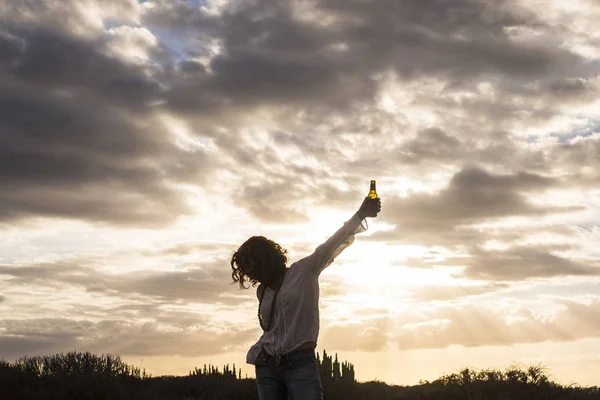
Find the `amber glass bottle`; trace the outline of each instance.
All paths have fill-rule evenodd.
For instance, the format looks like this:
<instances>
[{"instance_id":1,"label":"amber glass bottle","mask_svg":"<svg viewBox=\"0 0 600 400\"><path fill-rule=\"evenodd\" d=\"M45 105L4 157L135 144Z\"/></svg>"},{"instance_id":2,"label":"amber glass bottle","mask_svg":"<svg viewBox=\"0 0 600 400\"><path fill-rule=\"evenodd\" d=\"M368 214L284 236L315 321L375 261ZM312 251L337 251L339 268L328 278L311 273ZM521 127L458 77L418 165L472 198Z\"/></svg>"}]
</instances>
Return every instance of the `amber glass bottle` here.
<instances>
[{"instance_id":1,"label":"amber glass bottle","mask_svg":"<svg viewBox=\"0 0 600 400\"><path fill-rule=\"evenodd\" d=\"M370 186L370 190L368 196L373 199L377 198L378 196L376 190L376 182L375 180L371 180Z\"/></svg>"}]
</instances>

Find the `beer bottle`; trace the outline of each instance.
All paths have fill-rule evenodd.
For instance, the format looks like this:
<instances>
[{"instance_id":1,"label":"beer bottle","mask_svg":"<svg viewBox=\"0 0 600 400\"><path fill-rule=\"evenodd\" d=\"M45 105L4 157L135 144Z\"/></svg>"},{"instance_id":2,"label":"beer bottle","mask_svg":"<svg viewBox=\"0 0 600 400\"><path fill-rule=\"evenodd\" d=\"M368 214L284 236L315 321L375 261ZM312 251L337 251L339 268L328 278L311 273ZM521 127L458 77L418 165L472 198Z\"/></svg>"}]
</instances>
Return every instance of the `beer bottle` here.
<instances>
[{"instance_id":1,"label":"beer bottle","mask_svg":"<svg viewBox=\"0 0 600 400\"><path fill-rule=\"evenodd\" d=\"M377 198L378 196L376 192L376 182L375 180L371 180L370 186L370 190L368 196L373 199Z\"/></svg>"}]
</instances>

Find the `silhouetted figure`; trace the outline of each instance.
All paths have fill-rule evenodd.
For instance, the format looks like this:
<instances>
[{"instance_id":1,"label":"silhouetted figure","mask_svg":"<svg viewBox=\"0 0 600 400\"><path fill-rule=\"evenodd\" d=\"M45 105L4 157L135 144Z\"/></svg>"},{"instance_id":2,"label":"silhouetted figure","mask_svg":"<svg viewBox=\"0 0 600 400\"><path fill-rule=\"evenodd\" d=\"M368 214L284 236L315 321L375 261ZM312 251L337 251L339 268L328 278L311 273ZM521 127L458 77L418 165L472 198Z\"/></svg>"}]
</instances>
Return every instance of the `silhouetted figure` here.
<instances>
[{"instance_id":1,"label":"silhouetted figure","mask_svg":"<svg viewBox=\"0 0 600 400\"><path fill-rule=\"evenodd\" d=\"M381 209L381 199L366 197L356 213L337 231L311 254L287 267L287 251L278 244L262 236L253 236L240 246L231 258L232 275L233 281L239 283L240 289L247 289L245 282L257 285L258 309L258 319L263 332L257 343L251 347L247 354L247 363L255 365L256 377L260 400L287 400L289 395L292 400L322 400L323 394L315 352L319 330L319 289L318 278L322 270L331 264L338 255L354 241L354 235L368 229L365 218L377 216Z\"/></svg>"}]
</instances>

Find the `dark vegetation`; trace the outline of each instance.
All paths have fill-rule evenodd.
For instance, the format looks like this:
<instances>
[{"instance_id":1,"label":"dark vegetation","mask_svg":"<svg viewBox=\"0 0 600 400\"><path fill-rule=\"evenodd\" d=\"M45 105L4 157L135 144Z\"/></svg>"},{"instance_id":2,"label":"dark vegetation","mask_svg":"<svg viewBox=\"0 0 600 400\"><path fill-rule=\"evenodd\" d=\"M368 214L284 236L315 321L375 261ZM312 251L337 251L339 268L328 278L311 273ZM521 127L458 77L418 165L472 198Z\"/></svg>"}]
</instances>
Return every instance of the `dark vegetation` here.
<instances>
[{"instance_id":1,"label":"dark vegetation","mask_svg":"<svg viewBox=\"0 0 600 400\"><path fill-rule=\"evenodd\" d=\"M122 400L127 399L138 400L258 400L254 379L242 378L241 371L226 365L221 372L217 367L205 365L202 369L196 368L187 376L165 376L151 377L142 369L126 364L117 356L72 352L45 356L25 357L13 362L0 361L0 400ZM517 400L600 399L600 387L565 386L552 382L542 366L510 367L505 370L477 370L465 369L459 372L443 376L431 382L423 381L414 386L393 386L377 381L359 383L354 381L354 366L348 363L339 363L336 356L335 361L325 353L319 362L326 399L411 400L455 399L474 400Z\"/></svg>"}]
</instances>

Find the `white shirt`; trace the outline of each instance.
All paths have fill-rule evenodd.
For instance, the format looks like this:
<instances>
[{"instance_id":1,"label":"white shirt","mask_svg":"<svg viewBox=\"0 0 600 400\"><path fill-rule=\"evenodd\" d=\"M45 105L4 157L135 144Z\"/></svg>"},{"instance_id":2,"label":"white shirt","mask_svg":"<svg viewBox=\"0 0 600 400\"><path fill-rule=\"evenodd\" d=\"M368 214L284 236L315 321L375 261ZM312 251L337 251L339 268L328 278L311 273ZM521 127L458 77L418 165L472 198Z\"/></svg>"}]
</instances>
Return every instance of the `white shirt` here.
<instances>
[{"instance_id":1,"label":"white shirt","mask_svg":"<svg viewBox=\"0 0 600 400\"><path fill-rule=\"evenodd\" d=\"M342 251L353 243L355 234L366 231L369 227L365 220L361 220L356 214L337 231L324 243L317 247L312 254L292 264L287 270L275 304L274 320L270 330L262 334L257 343L248 350L246 361L250 364L255 364L256 359L263 346L270 355L287 354L305 342L317 342L319 331L319 289L318 278L322 270L331 264ZM271 306L275 290L261 284L257 288L257 296L259 300L263 290L266 290L260 310L264 325L268 325L271 312Z\"/></svg>"}]
</instances>

